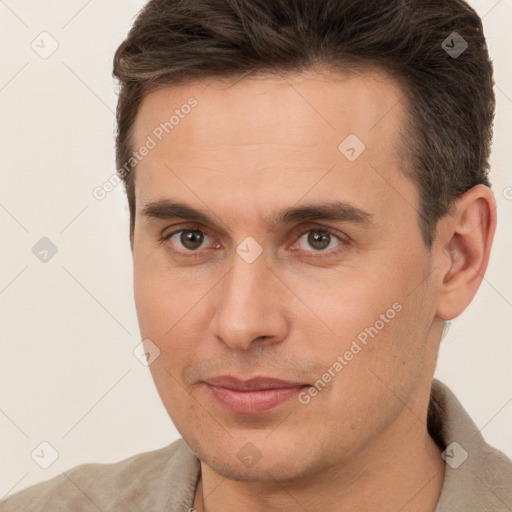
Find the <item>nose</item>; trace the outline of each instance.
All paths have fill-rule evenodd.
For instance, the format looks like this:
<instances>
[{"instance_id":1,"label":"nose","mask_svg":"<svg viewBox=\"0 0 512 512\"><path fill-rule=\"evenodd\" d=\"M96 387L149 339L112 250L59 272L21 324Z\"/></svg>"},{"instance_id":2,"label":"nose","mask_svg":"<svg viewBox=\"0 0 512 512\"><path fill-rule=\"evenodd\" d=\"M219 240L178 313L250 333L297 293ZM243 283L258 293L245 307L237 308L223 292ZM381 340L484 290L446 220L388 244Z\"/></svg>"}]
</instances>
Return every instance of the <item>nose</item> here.
<instances>
[{"instance_id":1,"label":"nose","mask_svg":"<svg viewBox=\"0 0 512 512\"><path fill-rule=\"evenodd\" d=\"M288 325L284 300L287 289L268 267L263 253L254 261L249 263L235 253L232 266L220 284L216 291L218 299L215 312L212 318L212 330L214 335L232 349L246 350L256 345L278 343L287 337Z\"/></svg>"}]
</instances>

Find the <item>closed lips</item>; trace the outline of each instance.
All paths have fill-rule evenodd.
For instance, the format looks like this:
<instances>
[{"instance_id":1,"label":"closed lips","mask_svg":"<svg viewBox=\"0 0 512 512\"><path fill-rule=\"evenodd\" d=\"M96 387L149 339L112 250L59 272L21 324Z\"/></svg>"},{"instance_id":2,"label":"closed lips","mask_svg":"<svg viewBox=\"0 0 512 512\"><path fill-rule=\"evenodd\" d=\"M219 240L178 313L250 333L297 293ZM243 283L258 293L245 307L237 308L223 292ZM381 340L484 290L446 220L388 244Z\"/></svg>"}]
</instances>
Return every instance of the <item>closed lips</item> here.
<instances>
[{"instance_id":1,"label":"closed lips","mask_svg":"<svg viewBox=\"0 0 512 512\"><path fill-rule=\"evenodd\" d=\"M302 382L287 381L268 377L256 377L246 380L239 379L231 376L222 376L209 379L205 381L208 385L227 388L232 390L241 391L254 391L271 389L294 388L309 385Z\"/></svg>"}]
</instances>

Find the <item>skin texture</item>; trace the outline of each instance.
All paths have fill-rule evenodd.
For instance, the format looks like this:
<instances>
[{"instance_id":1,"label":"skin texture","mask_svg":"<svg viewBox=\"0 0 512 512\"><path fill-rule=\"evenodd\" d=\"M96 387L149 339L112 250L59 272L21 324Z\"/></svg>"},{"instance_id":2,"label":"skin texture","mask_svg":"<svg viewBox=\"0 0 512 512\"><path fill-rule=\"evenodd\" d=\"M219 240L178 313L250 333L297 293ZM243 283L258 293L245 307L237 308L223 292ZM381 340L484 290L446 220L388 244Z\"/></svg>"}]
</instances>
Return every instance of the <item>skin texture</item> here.
<instances>
[{"instance_id":1,"label":"skin texture","mask_svg":"<svg viewBox=\"0 0 512 512\"><path fill-rule=\"evenodd\" d=\"M192 96L198 103L142 160L136 169L136 219L133 248L135 300L142 337L153 341L161 355L149 366L161 399L182 437L201 460L201 475L194 504L195 510L220 511L232 504L244 511L280 510L285 511L326 510L434 511L442 487L444 468L441 452L426 431L426 415L443 323L459 315L473 298L485 273L496 222L494 198L488 187L476 186L459 199L453 213L440 220L433 250L425 248L418 222L419 196L415 185L399 171L406 163L398 152L399 130L405 120L404 103L398 83L377 69L358 73L314 69L300 74L251 76L238 81L202 81L162 89L145 96L134 126L133 143L135 149ZM396 303L402 308L306 405L294 399L255 417L225 411L211 397L203 380L228 374L245 379L261 375L313 385L347 351L358 334L377 322ZM323 220L271 225L270 213L289 207L331 201L345 201L371 214L371 223ZM157 219L143 214L145 205L165 199L180 201L214 216L215 226L182 219ZM367 147L354 161L349 161L337 146L353 132ZM160 237L181 229L203 230L204 240L191 250L180 233L161 243ZM249 236L264 250L256 260L249 264L235 250ZM249 442L259 460L249 468L236 454ZM327 228L335 232L321 248L312 237Z\"/></svg>"}]
</instances>

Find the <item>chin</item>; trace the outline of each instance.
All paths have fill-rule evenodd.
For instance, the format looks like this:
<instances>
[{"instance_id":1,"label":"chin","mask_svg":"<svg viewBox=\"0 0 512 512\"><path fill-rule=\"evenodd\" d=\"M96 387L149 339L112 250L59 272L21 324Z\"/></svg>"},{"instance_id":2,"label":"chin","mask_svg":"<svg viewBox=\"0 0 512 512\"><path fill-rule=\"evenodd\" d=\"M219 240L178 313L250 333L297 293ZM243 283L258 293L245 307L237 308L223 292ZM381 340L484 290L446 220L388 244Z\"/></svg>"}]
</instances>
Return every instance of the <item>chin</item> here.
<instances>
[{"instance_id":1,"label":"chin","mask_svg":"<svg viewBox=\"0 0 512 512\"><path fill-rule=\"evenodd\" d=\"M195 452L199 459L216 473L231 480L243 482L283 482L296 480L315 473L314 465L307 463L303 453L296 453L294 458L290 456L290 447L282 443L282 451L272 447L262 448L260 458L244 462L244 454L251 451L241 452L241 450L232 450L233 442L223 450L221 445L210 444L206 446L218 446L214 453L209 449L207 453L202 446L197 448ZM318 464L318 471L322 468L323 462L320 456Z\"/></svg>"},{"instance_id":2,"label":"chin","mask_svg":"<svg viewBox=\"0 0 512 512\"><path fill-rule=\"evenodd\" d=\"M210 464L202 458L202 461L218 474L233 481L246 482L274 482L278 481L283 482L294 480L304 475L292 469L287 463L283 463L283 458L279 456L279 461L273 464L265 463L264 465L261 461L253 467L245 467L241 464L228 464L225 460L221 461L214 461Z\"/></svg>"}]
</instances>

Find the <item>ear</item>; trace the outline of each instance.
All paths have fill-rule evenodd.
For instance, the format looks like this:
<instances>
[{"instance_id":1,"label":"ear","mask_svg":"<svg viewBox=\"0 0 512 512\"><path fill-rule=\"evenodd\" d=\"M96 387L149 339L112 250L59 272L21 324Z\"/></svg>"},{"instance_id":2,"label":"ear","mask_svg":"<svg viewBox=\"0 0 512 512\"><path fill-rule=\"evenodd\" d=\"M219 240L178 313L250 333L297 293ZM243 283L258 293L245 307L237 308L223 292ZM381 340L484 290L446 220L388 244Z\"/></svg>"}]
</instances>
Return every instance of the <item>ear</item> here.
<instances>
[{"instance_id":1,"label":"ear","mask_svg":"<svg viewBox=\"0 0 512 512\"><path fill-rule=\"evenodd\" d=\"M438 227L435 248L439 255L440 268L437 307L437 316L444 320L450 320L460 315L473 299L481 283L487 267L497 222L495 197L489 187L480 184L474 187L458 198L454 207L453 213L440 219Z\"/></svg>"}]
</instances>

